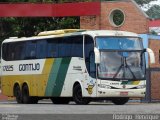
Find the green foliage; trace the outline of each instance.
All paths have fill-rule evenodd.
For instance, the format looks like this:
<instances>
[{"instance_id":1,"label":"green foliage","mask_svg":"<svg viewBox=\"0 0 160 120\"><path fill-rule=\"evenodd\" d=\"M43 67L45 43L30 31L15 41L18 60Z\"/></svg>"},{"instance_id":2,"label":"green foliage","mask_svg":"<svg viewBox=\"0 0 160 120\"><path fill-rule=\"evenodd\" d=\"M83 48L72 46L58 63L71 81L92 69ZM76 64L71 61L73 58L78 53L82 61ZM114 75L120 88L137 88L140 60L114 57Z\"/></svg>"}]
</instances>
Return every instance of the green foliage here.
<instances>
[{"instance_id":1,"label":"green foliage","mask_svg":"<svg viewBox=\"0 0 160 120\"><path fill-rule=\"evenodd\" d=\"M21 36L31 36L36 35L41 31L52 30L59 29L76 28L76 29L80 27L79 23L79 17L70 17L52 18L15 18L12 17L8 18L0 18L0 41L13 36L23 37ZM113 0L1 0L1 2L13 2L11 3L18 2L46 2L55 3L72 2L79 2L98 1L115 1ZM159 7L155 6L146 12L152 18L158 18L159 16L159 11L160 11ZM140 5L142 5L147 4L152 1L156 1L154 0L134 0Z\"/></svg>"},{"instance_id":2,"label":"green foliage","mask_svg":"<svg viewBox=\"0 0 160 120\"><path fill-rule=\"evenodd\" d=\"M148 4L153 1L157 1L155 0L135 0L139 5L143 6L144 4Z\"/></svg>"},{"instance_id":3,"label":"green foliage","mask_svg":"<svg viewBox=\"0 0 160 120\"><path fill-rule=\"evenodd\" d=\"M39 32L44 31L50 30L61 29L73 28L78 29L79 27L79 17L71 17L53 18L20 18L16 18L10 17L12 18L0 18L0 39L1 41L9 37L17 36L20 37L27 36L25 37L37 35Z\"/></svg>"},{"instance_id":4,"label":"green foliage","mask_svg":"<svg viewBox=\"0 0 160 120\"><path fill-rule=\"evenodd\" d=\"M146 12L150 18L155 19L159 19L160 17L160 6L159 5L155 5L153 6L147 11Z\"/></svg>"}]
</instances>

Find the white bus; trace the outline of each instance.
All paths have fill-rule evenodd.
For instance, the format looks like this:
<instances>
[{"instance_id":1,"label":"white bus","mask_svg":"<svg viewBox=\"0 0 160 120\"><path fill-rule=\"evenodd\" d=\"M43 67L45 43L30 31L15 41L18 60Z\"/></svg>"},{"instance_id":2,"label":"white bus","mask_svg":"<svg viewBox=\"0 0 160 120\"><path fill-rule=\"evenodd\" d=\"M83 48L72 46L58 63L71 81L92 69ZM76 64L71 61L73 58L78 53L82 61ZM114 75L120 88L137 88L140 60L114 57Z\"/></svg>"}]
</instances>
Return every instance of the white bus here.
<instances>
[{"instance_id":1,"label":"white bus","mask_svg":"<svg viewBox=\"0 0 160 120\"><path fill-rule=\"evenodd\" d=\"M60 30L41 32L38 36L25 38L10 38L3 41L2 46L2 55L1 59L2 67L2 94L9 96L15 96L17 103L22 103L26 104L31 103L37 103L39 99L50 98L54 104L67 104L71 101L74 100L76 104L87 104L91 101L96 99L105 100L111 100L114 104L121 105L126 103L129 99L131 97L141 98L145 96L146 86L146 73L145 56L146 48L145 50L142 44L142 39L139 38L137 34L129 32L119 31L97 30L82 30L67 29L63 30ZM151 49L147 49L149 52L151 62L154 62L154 55Z\"/></svg>"}]
</instances>

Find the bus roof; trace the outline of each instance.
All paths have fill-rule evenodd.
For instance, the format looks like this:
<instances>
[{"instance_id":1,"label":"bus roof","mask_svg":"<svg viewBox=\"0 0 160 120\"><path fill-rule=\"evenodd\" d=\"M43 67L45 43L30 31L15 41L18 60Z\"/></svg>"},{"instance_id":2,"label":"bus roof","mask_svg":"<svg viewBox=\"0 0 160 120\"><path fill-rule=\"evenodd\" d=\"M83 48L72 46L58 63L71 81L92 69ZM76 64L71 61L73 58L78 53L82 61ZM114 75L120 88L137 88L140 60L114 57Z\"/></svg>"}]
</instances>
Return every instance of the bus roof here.
<instances>
[{"instance_id":1,"label":"bus roof","mask_svg":"<svg viewBox=\"0 0 160 120\"><path fill-rule=\"evenodd\" d=\"M50 31L45 31L38 34L38 36L28 37L20 37L22 38L14 37L10 37L9 39L5 39L3 42L3 43L12 42L25 41L34 40L38 40L48 38L54 38L68 36L83 35L89 35L93 37L93 38L97 36L123 36L134 37L138 37L138 34L130 32L122 31L106 30L90 30L74 29L66 29L62 30L58 30Z\"/></svg>"}]
</instances>

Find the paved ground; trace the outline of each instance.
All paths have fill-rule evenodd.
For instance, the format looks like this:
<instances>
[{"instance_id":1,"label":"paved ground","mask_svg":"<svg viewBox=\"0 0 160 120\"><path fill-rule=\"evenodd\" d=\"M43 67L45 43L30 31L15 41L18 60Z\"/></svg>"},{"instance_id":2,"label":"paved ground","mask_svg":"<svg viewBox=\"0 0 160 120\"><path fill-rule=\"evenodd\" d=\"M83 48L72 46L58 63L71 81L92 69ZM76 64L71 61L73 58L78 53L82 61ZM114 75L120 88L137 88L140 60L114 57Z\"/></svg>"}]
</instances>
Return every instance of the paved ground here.
<instances>
[{"instance_id":1,"label":"paved ground","mask_svg":"<svg viewBox=\"0 0 160 120\"><path fill-rule=\"evenodd\" d=\"M37 104L17 104L17 103L12 101L4 102L0 102L0 113L4 113L23 114L111 114L115 113L120 114L118 113L131 114L160 114L160 103L139 103L131 102L125 105L114 105L111 103L104 103L92 102L91 104L87 105L75 105L74 102L72 102L68 105L57 105L53 104L48 100L46 101L41 101Z\"/></svg>"},{"instance_id":2,"label":"paved ground","mask_svg":"<svg viewBox=\"0 0 160 120\"><path fill-rule=\"evenodd\" d=\"M39 101L39 103L37 104L18 104L14 101L10 101L0 102L0 120L51 120L49 119L58 120L160 120L160 103L148 103L130 102L125 105L114 105L111 103L104 103L92 102L91 104L87 105L77 105L76 106L74 102L72 102L68 105L58 105L52 104L52 102L48 100L43 100L45 101ZM145 115L140 115L143 114Z\"/></svg>"}]
</instances>

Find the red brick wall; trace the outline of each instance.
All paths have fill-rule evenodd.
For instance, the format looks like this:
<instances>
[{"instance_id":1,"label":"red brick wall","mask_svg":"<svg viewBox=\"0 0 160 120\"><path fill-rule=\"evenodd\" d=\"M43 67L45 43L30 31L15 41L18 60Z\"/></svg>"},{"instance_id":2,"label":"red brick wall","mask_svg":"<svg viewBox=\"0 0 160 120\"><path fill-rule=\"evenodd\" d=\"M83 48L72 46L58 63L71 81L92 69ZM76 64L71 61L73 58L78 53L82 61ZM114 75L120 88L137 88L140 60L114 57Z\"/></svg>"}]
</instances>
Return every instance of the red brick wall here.
<instances>
[{"instance_id":1,"label":"red brick wall","mask_svg":"<svg viewBox=\"0 0 160 120\"><path fill-rule=\"evenodd\" d=\"M80 28L83 29L99 29L116 30L121 30L134 32L139 33L147 33L149 32L149 28L148 25L149 19L146 18L146 16L144 16L133 2L129 1L119 1L113 2L113 1L111 2L101 2L101 15L99 16L88 16L80 17ZM120 9L124 12L125 16L125 20L124 24L120 27L114 27L110 24L109 20L109 16L111 12L114 9Z\"/></svg>"},{"instance_id":2,"label":"red brick wall","mask_svg":"<svg viewBox=\"0 0 160 120\"><path fill-rule=\"evenodd\" d=\"M160 71L151 71L151 99L154 100L160 100ZM159 40L151 40L150 38L149 43L149 48L150 48L154 51L155 57L155 64L151 64L149 65L151 69L152 68L160 68L159 59L160 42Z\"/></svg>"},{"instance_id":3,"label":"red brick wall","mask_svg":"<svg viewBox=\"0 0 160 120\"><path fill-rule=\"evenodd\" d=\"M155 72L151 72L151 97L152 101L155 100L160 100L160 75L159 71L153 71Z\"/></svg>"},{"instance_id":4,"label":"red brick wall","mask_svg":"<svg viewBox=\"0 0 160 120\"><path fill-rule=\"evenodd\" d=\"M160 40L155 40L149 39L149 48L150 48L154 51L155 57L155 64L149 64L150 68L160 68L159 56L160 44Z\"/></svg>"}]
</instances>

